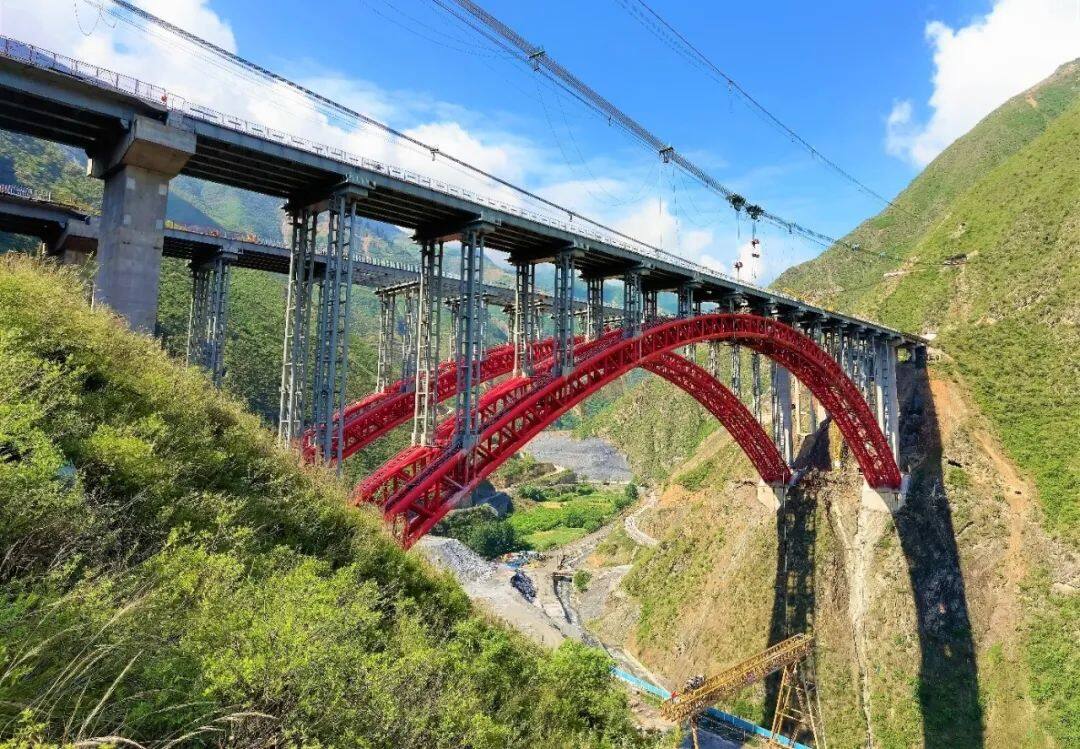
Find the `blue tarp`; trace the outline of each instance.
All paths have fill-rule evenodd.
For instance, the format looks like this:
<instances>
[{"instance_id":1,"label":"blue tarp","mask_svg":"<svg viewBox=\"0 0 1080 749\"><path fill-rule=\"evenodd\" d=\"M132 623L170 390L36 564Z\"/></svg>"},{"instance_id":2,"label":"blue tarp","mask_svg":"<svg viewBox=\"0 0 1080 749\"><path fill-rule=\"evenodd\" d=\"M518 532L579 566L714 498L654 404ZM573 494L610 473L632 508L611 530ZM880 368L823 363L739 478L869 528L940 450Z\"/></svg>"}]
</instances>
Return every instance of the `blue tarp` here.
<instances>
[{"instance_id":1,"label":"blue tarp","mask_svg":"<svg viewBox=\"0 0 1080 749\"><path fill-rule=\"evenodd\" d=\"M767 738L771 736L770 731L749 721L713 708L708 708L705 712L712 719L730 726L749 734ZM659 686L652 684L618 668L612 669L613 675L637 689L655 696L663 700L670 699L671 693ZM776 741L782 745L797 749L813 749L784 736L777 736Z\"/></svg>"}]
</instances>

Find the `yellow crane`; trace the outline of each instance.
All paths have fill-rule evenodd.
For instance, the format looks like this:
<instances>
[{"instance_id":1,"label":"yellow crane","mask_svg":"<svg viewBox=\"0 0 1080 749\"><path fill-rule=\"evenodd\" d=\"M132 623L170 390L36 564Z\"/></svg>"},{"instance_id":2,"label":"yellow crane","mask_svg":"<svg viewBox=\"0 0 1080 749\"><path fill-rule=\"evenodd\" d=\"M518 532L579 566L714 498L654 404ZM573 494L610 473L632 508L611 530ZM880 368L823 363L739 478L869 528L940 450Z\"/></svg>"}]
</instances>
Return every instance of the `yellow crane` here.
<instances>
[{"instance_id":1,"label":"yellow crane","mask_svg":"<svg viewBox=\"0 0 1080 749\"><path fill-rule=\"evenodd\" d=\"M798 665L812 653L814 642L812 635L802 633L785 640L705 680L700 686L675 694L662 704L660 710L664 717L674 722L689 720L694 739L694 745L697 746L696 719L699 714L724 698L779 671L783 672L772 728L770 745L781 746L777 739L786 720L808 723L816 742L817 731L805 687L798 673Z\"/></svg>"}]
</instances>

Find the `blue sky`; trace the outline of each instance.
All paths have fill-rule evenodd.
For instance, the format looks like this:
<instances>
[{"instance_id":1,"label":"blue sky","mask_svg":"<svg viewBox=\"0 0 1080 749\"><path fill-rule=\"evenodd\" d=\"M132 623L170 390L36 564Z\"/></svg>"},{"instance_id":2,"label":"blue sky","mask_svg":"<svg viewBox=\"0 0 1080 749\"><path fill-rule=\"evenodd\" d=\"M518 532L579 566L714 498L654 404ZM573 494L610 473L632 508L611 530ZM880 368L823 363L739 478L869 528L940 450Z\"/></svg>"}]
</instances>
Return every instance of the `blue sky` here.
<instances>
[{"instance_id":1,"label":"blue sky","mask_svg":"<svg viewBox=\"0 0 1080 749\"><path fill-rule=\"evenodd\" d=\"M745 250L748 226L736 227L730 208L515 62L498 53L430 0L360 0L335 7L255 0L140 0L139 5L246 57L528 187L667 249L725 269ZM650 0L652 6L763 104L827 155L882 195L892 197L944 146L998 104L1080 54L1080 0L939 0L935 2L869 3L852 1L727 3ZM777 213L838 237L883 207L806 154L642 26L625 8L637 0L518 2L483 0L484 7L733 189ZM150 38L99 12L85 0L6 0L0 31L158 82L196 101L380 158L424 169L427 159L351 130L348 123L314 121L290 96L230 75L176 43ZM767 281L786 266L817 254L818 248L762 228L766 257L758 280ZM450 179L441 164L427 167Z\"/></svg>"}]
</instances>

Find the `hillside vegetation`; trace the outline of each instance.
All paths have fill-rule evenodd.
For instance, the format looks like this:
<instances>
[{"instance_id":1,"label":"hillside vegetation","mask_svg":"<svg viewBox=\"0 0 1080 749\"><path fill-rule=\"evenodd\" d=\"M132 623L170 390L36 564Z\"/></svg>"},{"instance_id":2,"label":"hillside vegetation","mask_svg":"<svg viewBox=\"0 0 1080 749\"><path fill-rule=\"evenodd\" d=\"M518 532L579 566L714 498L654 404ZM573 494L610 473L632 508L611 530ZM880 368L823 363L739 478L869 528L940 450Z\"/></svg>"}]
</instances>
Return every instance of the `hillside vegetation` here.
<instances>
[{"instance_id":1,"label":"hillside vegetation","mask_svg":"<svg viewBox=\"0 0 1080 749\"><path fill-rule=\"evenodd\" d=\"M0 740L18 747L101 740L142 744L406 747L634 747L648 744L633 727L624 694L609 680L607 656L572 643L545 654L515 634L477 618L460 588L395 547L373 513L346 508L343 489L320 472L301 470L291 455L275 448L270 434L232 399L213 390L201 373L175 365L153 340L133 335L106 313L89 311L75 275L10 255L0 259Z\"/></svg>"}]
</instances>

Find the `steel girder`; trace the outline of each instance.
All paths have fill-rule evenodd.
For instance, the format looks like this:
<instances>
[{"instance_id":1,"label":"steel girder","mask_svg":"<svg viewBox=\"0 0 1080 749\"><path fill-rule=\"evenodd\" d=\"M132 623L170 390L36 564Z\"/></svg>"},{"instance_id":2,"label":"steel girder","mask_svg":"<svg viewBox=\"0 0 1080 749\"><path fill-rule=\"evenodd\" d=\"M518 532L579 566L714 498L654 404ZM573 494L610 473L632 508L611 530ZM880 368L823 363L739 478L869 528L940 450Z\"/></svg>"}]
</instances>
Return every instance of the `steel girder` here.
<instances>
[{"instance_id":1,"label":"steel girder","mask_svg":"<svg viewBox=\"0 0 1080 749\"><path fill-rule=\"evenodd\" d=\"M809 388L831 414L860 465L867 483L874 488L899 488L901 476L888 444L858 389L835 362L808 337L777 320L752 315L728 313L662 322L645 328L639 337L613 339L591 350L566 377L536 376L524 394L495 418L482 424L471 449L447 448L427 458L422 469L413 469L412 478L402 484L384 501L384 516L400 524L402 541L407 547L427 532L457 501L550 423L592 393L655 356L694 342L709 340L736 341L784 366Z\"/></svg>"}]
</instances>

